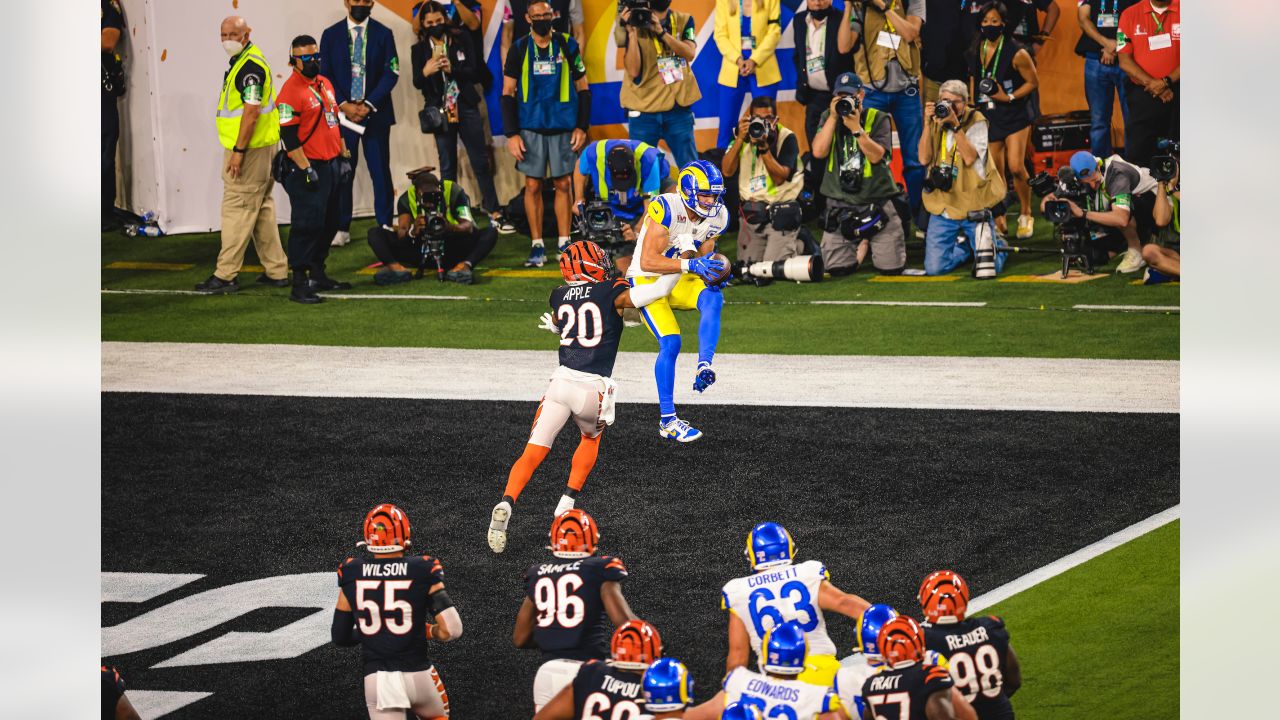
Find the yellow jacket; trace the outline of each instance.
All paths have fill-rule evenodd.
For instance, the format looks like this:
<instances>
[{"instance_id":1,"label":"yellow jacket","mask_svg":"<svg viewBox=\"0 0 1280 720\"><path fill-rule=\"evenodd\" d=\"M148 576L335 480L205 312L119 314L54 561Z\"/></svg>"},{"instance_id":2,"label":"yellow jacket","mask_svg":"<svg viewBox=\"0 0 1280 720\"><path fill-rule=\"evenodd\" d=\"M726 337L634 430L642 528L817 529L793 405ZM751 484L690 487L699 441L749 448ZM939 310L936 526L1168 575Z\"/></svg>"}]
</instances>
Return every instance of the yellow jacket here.
<instances>
[{"instance_id":1,"label":"yellow jacket","mask_svg":"<svg viewBox=\"0 0 1280 720\"><path fill-rule=\"evenodd\" d=\"M756 65L757 84L762 87L780 82L781 76L775 54L781 35L780 16L780 0L740 0L752 3L751 32L755 44L750 56ZM736 87L739 76L737 62L742 56L741 22L739 0L716 0L714 35L715 42L722 55L722 66L717 80L720 85Z\"/></svg>"}]
</instances>

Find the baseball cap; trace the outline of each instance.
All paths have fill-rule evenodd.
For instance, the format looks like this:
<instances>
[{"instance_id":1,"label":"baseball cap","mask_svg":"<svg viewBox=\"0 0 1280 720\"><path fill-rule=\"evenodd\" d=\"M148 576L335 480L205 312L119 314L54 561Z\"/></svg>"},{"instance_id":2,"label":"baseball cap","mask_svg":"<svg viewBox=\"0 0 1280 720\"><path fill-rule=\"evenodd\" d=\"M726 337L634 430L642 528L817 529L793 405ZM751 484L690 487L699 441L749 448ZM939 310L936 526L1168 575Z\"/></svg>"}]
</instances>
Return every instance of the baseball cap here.
<instances>
[{"instance_id":1,"label":"baseball cap","mask_svg":"<svg viewBox=\"0 0 1280 720\"><path fill-rule=\"evenodd\" d=\"M634 177L635 152L628 143L623 142L616 145L609 150L606 156L606 163L613 177L617 180L628 181Z\"/></svg>"},{"instance_id":2,"label":"baseball cap","mask_svg":"<svg viewBox=\"0 0 1280 720\"><path fill-rule=\"evenodd\" d=\"M1080 151L1071 156L1070 165L1077 178L1089 177L1096 170L1098 165L1096 157L1088 151Z\"/></svg>"},{"instance_id":3,"label":"baseball cap","mask_svg":"<svg viewBox=\"0 0 1280 720\"><path fill-rule=\"evenodd\" d=\"M855 94L862 89L863 84L860 78L854 72L845 72L837 77L833 93L842 93Z\"/></svg>"}]
</instances>

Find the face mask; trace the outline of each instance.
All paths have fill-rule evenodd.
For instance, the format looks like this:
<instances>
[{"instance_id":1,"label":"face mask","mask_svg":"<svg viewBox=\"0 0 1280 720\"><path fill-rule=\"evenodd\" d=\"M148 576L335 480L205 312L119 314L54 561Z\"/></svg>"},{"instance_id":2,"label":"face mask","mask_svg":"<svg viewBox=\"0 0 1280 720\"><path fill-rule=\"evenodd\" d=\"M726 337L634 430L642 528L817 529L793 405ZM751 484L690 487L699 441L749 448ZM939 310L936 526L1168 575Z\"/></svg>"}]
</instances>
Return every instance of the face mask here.
<instances>
[{"instance_id":1,"label":"face mask","mask_svg":"<svg viewBox=\"0 0 1280 720\"><path fill-rule=\"evenodd\" d=\"M222 46L227 54L232 57L234 57L242 52L245 47L243 43L235 40L222 40Z\"/></svg>"},{"instance_id":2,"label":"face mask","mask_svg":"<svg viewBox=\"0 0 1280 720\"><path fill-rule=\"evenodd\" d=\"M319 73L320 69L319 62L314 60L310 60L301 62L300 72L303 76L309 79L314 79Z\"/></svg>"},{"instance_id":3,"label":"face mask","mask_svg":"<svg viewBox=\"0 0 1280 720\"><path fill-rule=\"evenodd\" d=\"M668 10L671 4L671 0L651 0L650 5L653 10L660 13Z\"/></svg>"},{"instance_id":4,"label":"face mask","mask_svg":"<svg viewBox=\"0 0 1280 720\"><path fill-rule=\"evenodd\" d=\"M831 13L831 7L809 11L811 17L818 21L825 21Z\"/></svg>"},{"instance_id":5,"label":"face mask","mask_svg":"<svg viewBox=\"0 0 1280 720\"><path fill-rule=\"evenodd\" d=\"M372 6L358 5L350 7L350 16L357 24L362 23L369 18L372 10Z\"/></svg>"},{"instance_id":6,"label":"face mask","mask_svg":"<svg viewBox=\"0 0 1280 720\"><path fill-rule=\"evenodd\" d=\"M985 25L980 27L980 31L984 39L991 41L998 39L1004 32L1004 25Z\"/></svg>"},{"instance_id":7,"label":"face mask","mask_svg":"<svg viewBox=\"0 0 1280 720\"><path fill-rule=\"evenodd\" d=\"M540 19L531 21L531 27L534 33L540 36L546 36L550 34L552 30L552 20L548 19Z\"/></svg>"},{"instance_id":8,"label":"face mask","mask_svg":"<svg viewBox=\"0 0 1280 720\"><path fill-rule=\"evenodd\" d=\"M442 24L428 27L426 29L427 34L433 38L438 39L444 37L446 33L446 26Z\"/></svg>"}]
</instances>

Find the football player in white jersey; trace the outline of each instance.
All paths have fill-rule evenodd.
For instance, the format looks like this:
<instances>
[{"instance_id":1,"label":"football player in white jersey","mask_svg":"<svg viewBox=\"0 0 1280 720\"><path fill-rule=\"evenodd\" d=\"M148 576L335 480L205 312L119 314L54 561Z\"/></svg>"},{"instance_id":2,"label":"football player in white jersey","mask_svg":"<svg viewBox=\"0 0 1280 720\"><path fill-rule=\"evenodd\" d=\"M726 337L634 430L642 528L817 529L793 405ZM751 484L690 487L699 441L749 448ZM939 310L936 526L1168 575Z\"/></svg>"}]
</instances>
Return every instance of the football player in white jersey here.
<instances>
[{"instance_id":1,"label":"football player in white jersey","mask_svg":"<svg viewBox=\"0 0 1280 720\"><path fill-rule=\"evenodd\" d=\"M761 717L803 720L814 720L821 714L838 710L840 701L829 686L817 685L796 679L806 668L807 645L805 631L793 619L765 632L764 645L765 650L760 656L762 673L738 666L726 675L720 692L710 700L687 711L683 720L713 720L720 717L723 710L731 703L749 704L758 707Z\"/></svg>"},{"instance_id":2,"label":"football player in white jersey","mask_svg":"<svg viewBox=\"0 0 1280 720\"><path fill-rule=\"evenodd\" d=\"M693 386L695 391L702 392L716 380L712 362L720 334L720 316L723 305L722 289L727 282L714 286L708 285L726 269L720 261L710 259L717 238L728 226L728 213L722 202L724 183L719 169L708 161L696 160L681 170L677 180L677 192L658 195L648 205L627 276L634 286L652 283L671 283L671 289L665 297L640 310L646 325L660 344L655 372L660 408L660 436L684 443L698 440L703 433L678 418L674 404L675 364L681 345L680 329L672 310L698 310L700 314L699 333L699 360Z\"/></svg>"},{"instance_id":3,"label":"football player in white jersey","mask_svg":"<svg viewBox=\"0 0 1280 720\"><path fill-rule=\"evenodd\" d=\"M857 644L852 655L841 661L841 666L835 675L832 690L838 696L845 711L844 717L860 720L865 712L862 691L864 681L885 666L877 646L878 633L884 624L899 615L891 606L883 604L872 604L858 619L856 632Z\"/></svg>"},{"instance_id":4,"label":"football player in white jersey","mask_svg":"<svg viewBox=\"0 0 1280 720\"><path fill-rule=\"evenodd\" d=\"M834 644L827 633L823 611L832 611L856 620L871 605L861 597L843 592L830 582L830 576L823 563L815 560L794 564L795 544L790 534L779 523L763 522L754 527L748 537L745 550L754 574L728 581L722 590L722 609L730 612L726 673L747 664L750 649L760 656L763 639L767 631L789 620L796 620L806 634L809 654L805 661L806 669L798 679L829 688L839 665Z\"/></svg>"}]
</instances>

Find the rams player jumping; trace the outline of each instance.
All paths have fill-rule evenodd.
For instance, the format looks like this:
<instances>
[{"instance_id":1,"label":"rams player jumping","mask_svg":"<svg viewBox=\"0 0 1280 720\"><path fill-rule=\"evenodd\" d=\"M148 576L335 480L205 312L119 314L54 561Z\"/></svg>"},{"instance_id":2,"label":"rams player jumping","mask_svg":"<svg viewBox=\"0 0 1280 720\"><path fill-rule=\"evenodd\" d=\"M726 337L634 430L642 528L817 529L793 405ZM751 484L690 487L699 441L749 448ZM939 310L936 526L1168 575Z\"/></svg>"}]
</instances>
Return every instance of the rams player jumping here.
<instances>
[{"instance_id":1,"label":"rams player jumping","mask_svg":"<svg viewBox=\"0 0 1280 720\"><path fill-rule=\"evenodd\" d=\"M696 160L681 170L677 180L678 192L661 194L650 201L627 274L634 288L662 282L661 276L683 273L668 294L640 310L646 325L660 344L655 372L660 408L660 436L684 443L698 440L703 433L677 417L674 401L675 365L681 346L680 328L672 311L697 309L700 313L699 336L699 358L693 389L701 393L716 380L712 364L720 332L720 317L723 304L722 285L708 286L725 268L721 262L710 258L716 239L728 226L728 213L723 204L724 182L719 169L708 161Z\"/></svg>"}]
</instances>

